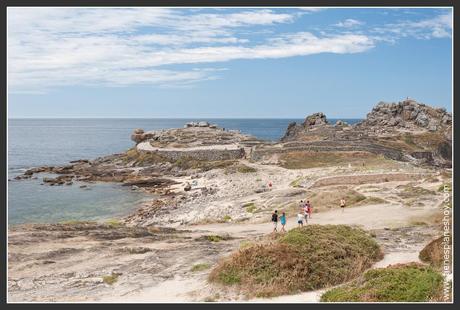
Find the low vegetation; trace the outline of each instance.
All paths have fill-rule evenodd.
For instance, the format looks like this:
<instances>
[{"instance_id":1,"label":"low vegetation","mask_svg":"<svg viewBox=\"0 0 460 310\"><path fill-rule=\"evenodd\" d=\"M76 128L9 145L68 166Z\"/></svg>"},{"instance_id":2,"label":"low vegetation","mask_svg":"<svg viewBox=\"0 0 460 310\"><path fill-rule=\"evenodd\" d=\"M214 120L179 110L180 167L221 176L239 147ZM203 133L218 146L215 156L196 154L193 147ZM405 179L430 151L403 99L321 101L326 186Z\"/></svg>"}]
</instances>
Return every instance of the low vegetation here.
<instances>
[{"instance_id":1,"label":"low vegetation","mask_svg":"<svg viewBox=\"0 0 460 310\"><path fill-rule=\"evenodd\" d=\"M415 263L410 264L396 265L385 268L375 269L367 271L364 275L348 284L330 290L321 296L321 301L326 302L420 302L435 301L439 300L442 290L442 285L443 279L441 275L430 267Z\"/></svg>"},{"instance_id":2,"label":"low vegetation","mask_svg":"<svg viewBox=\"0 0 460 310\"><path fill-rule=\"evenodd\" d=\"M236 160L220 160L214 161L198 160L190 157L184 156L177 160L173 163L175 166L180 168L184 170L192 169L196 169L202 171L208 171L214 169L223 169L231 166L235 164Z\"/></svg>"},{"instance_id":3,"label":"low vegetation","mask_svg":"<svg viewBox=\"0 0 460 310\"><path fill-rule=\"evenodd\" d=\"M410 152L415 151L423 151L432 150L445 140L442 134L438 132L427 132L425 133L416 134L410 133L405 133L399 136L385 137L381 137L378 139L379 143L386 146Z\"/></svg>"},{"instance_id":4,"label":"low vegetation","mask_svg":"<svg viewBox=\"0 0 460 310\"><path fill-rule=\"evenodd\" d=\"M246 212L250 213L254 213L257 209L257 208L255 204L256 203L248 203L243 206L245 208Z\"/></svg>"},{"instance_id":5,"label":"low vegetation","mask_svg":"<svg viewBox=\"0 0 460 310\"><path fill-rule=\"evenodd\" d=\"M227 240L229 240L233 239L230 235L224 234L226 235L205 235L198 238L198 240L203 240L213 242L219 242Z\"/></svg>"},{"instance_id":6,"label":"low vegetation","mask_svg":"<svg viewBox=\"0 0 460 310\"><path fill-rule=\"evenodd\" d=\"M158 163L167 162L168 160L164 157L154 152L145 152L139 151L135 148L132 148L125 152L121 158L121 160L125 163L133 162L135 166L146 166Z\"/></svg>"},{"instance_id":7,"label":"low vegetation","mask_svg":"<svg viewBox=\"0 0 460 310\"><path fill-rule=\"evenodd\" d=\"M253 173L257 172L257 169L243 164L234 164L236 165L231 165L225 168L225 174L242 173Z\"/></svg>"},{"instance_id":8,"label":"low vegetation","mask_svg":"<svg viewBox=\"0 0 460 310\"><path fill-rule=\"evenodd\" d=\"M396 187L401 190L398 194L401 198L405 199L418 197L423 196L435 195L436 193L434 191L426 189L425 188L409 184L407 185L403 185Z\"/></svg>"},{"instance_id":9,"label":"low vegetation","mask_svg":"<svg viewBox=\"0 0 460 310\"><path fill-rule=\"evenodd\" d=\"M103 282L107 284L112 285L116 282L118 281L118 279L119 275L117 274L112 273L111 275L107 275L102 277Z\"/></svg>"},{"instance_id":10,"label":"low vegetation","mask_svg":"<svg viewBox=\"0 0 460 310\"><path fill-rule=\"evenodd\" d=\"M226 285L237 285L249 296L268 297L318 289L331 285L336 285L350 280L358 276L376 261L382 258L381 250L373 238L366 232L360 229L342 225L312 225L293 229L273 241L240 248L237 252L221 262L211 273L209 277L210 281L216 282Z\"/></svg>"},{"instance_id":11,"label":"low vegetation","mask_svg":"<svg viewBox=\"0 0 460 310\"><path fill-rule=\"evenodd\" d=\"M345 186L337 186L330 188L312 191L309 191L306 195L311 203L313 207L313 211L315 212L332 209L340 207L340 201L343 197L345 199L347 207L351 207L367 205L380 204L387 202L381 198L370 196L366 196L360 193L353 189L349 188ZM288 210L287 209L288 213L296 213L298 210L298 204L292 204Z\"/></svg>"},{"instance_id":12,"label":"low vegetation","mask_svg":"<svg viewBox=\"0 0 460 310\"><path fill-rule=\"evenodd\" d=\"M301 151L296 151L284 154L280 156L280 165L285 168L290 169L302 169L333 166L346 166L351 165L357 167L361 167L368 168L391 164L393 162L381 156L367 152L362 152L358 151L354 152L351 151L347 152L323 152Z\"/></svg>"},{"instance_id":13,"label":"low vegetation","mask_svg":"<svg viewBox=\"0 0 460 310\"><path fill-rule=\"evenodd\" d=\"M109 219L111 220L107 220L105 223L110 226L113 227L117 227L122 225L122 224L119 220L115 219Z\"/></svg>"},{"instance_id":14,"label":"low vegetation","mask_svg":"<svg viewBox=\"0 0 460 310\"><path fill-rule=\"evenodd\" d=\"M192 272L197 272L206 270L210 268L211 266L210 264L206 263L202 263L198 264L195 264L191 269Z\"/></svg>"}]
</instances>

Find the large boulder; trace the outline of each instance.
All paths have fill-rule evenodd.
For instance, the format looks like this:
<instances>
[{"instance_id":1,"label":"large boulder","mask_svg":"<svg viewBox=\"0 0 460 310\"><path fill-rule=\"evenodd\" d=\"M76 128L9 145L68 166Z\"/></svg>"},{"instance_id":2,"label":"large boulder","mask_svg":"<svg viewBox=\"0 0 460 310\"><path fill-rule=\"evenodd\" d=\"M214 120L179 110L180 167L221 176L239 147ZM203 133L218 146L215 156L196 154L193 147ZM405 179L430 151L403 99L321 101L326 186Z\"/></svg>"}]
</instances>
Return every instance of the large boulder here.
<instances>
[{"instance_id":1,"label":"large boulder","mask_svg":"<svg viewBox=\"0 0 460 310\"><path fill-rule=\"evenodd\" d=\"M134 130L131 136L131 140L135 142L137 144L146 140L149 139L153 138L155 134L152 132L144 132L144 130L139 128Z\"/></svg>"},{"instance_id":2,"label":"large boulder","mask_svg":"<svg viewBox=\"0 0 460 310\"><path fill-rule=\"evenodd\" d=\"M304 127L307 128L313 126L324 125L328 124L328 122L325 114L321 112L317 112L319 113L310 114L312 115L307 116L303 124Z\"/></svg>"}]
</instances>

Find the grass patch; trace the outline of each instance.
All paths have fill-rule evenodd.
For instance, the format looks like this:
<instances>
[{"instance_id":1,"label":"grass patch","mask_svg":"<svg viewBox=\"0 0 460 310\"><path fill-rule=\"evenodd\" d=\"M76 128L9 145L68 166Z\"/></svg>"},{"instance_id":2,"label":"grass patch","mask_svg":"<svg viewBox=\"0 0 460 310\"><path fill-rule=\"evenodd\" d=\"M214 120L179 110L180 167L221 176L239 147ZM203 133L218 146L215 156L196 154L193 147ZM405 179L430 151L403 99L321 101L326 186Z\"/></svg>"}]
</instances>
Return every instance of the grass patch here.
<instances>
[{"instance_id":1,"label":"grass patch","mask_svg":"<svg viewBox=\"0 0 460 310\"><path fill-rule=\"evenodd\" d=\"M296 179L291 182L290 185L292 187L296 187L294 188L300 187L300 184L303 179L303 177L300 177Z\"/></svg>"},{"instance_id":2,"label":"grass patch","mask_svg":"<svg viewBox=\"0 0 460 310\"><path fill-rule=\"evenodd\" d=\"M237 169L237 172L242 173L253 173L257 172L257 169L252 167L247 166L243 164L239 164L241 165L238 165L236 169Z\"/></svg>"},{"instance_id":3,"label":"grass patch","mask_svg":"<svg viewBox=\"0 0 460 310\"><path fill-rule=\"evenodd\" d=\"M407 185L402 185L397 187L397 188L402 189L397 195L404 199L419 197L422 196L435 195L436 193L435 191L429 190L422 187L416 186L414 186L409 184Z\"/></svg>"},{"instance_id":4,"label":"grass patch","mask_svg":"<svg viewBox=\"0 0 460 310\"><path fill-rule=\"evenodd\" d=\"M232 220L231 216L227 215L225 215L222 219L222 221L227 222L231 221Z\"/></svg>"},{"instance_id":5,"label":"grass patch","mask_svg":"<svg viewBox=\"0 0 460 310\"><path fill-rule=\"evenodd\" d=\"M118 279L119 275L117 274L110 274L112 275L107 275L102 277L103 282L107 284L112 285L116 282L118 281Z\"/></svg>"},{"instance_id":6,"label":"grass patch","mask_svg":"<svg viewBox=\"0 0 460 310\"><path fill-rule=\"evenodd\" d=\"M269 243L259 243L240 250L221 262L210 274L209 280L227 285L239 285L248 296L268 297L317 289L346 282L358 276L376 261L382 258L382 253L377 243L363 230L344 225L310 225L305 227L292 229L284 235Z\"/></svg>"},{"instance_id":7,"label":"grass patch","mask_svg":"<svg viewBox=\"0 0 460 310\"><path fill-rule=\"evenodd\" d=\"M231 240L233 238L228 235L205 235L199 238L199 239L208 241L213 242L218 242L227 240Z\"/></svg>"},{"instance_id":8,"label":"grass patch","mask_svg":"<svg viewBox=\"0 0 460 310\"><path fill-rule=\"evenodd\" d=\"M285 168L290 169L302 169L333 166L347 166L350 164L356 167L364 167L368 168L386 166L393 162L381 156L367 152L362 152L358 151L354 152L351 151L347 152L324 152L302 151L296 151L283 154L280 157L280 165Z\"/></svg>"},{"instance_id":9,"label":"grass patch","mask_svg":"<svg viewBox=\"0 0 460 310\"><path fill-rule=\"evenodd\" d=\"M188 156L183 156L174 162L175 166L180 168L184 170L193 169L197 169L201 171L207 171L215 169L222 169L226 168L235 164L236 160L229 160L213 161L199 160L195 159Z\"/></svg>"},{"instance_id":10,"label":"grass patch","mask_svg":"<svg viewBox=\"0 0 460 310\"><path fill-rule=\"evenodd\" d=\"M197 272L209 269L211 266L210 264L206 263L201 263L199 264L195 264L191 269L192 272Z\"/></svg>"},{"instance_id":11,"label":"grass patch","mask_svg":"<svg viewBox=\"0 0 460 310\"><path fill-rule=\"evenodd\" d=\"M442 290L442 284L443 280L442 276L430 267L414 263L402 265L396 265L385 268L376 269L367 271L362 277L346 285L328 291L321 296L321 301L326 302L421 302L434 301L438 300Z\"/></svg>"},{"instance_id":12,"label":"grass patch","mask_svg":"<svg viewBox=\"0 0 460 310\"><path fill-rule=\"evenodd\" d=\"M243 164L237 164L233 165L226 167L225 172L225 174L242 173L253 173L257 172L257 169Z\"/></svg>"},{"instance_id":13,"label":"grass patch","mask_svg":"<svg viewBox=\"0 0 460 310\"><path fill-rule=\"evenodd\" d=\"M390 147L402 150L409 151L427 151L432 150L438 147L445 139L441 133L437 132L428 132L424 133L418 134L413 134L407 133L397 136L388 137L384 137L378 138L379 144Z\"/></svg>"},{"instance_id":14,"label":"grass patch","mask_svg":"<svg viewBox=\"0 0 460 310\"><path fill-rule=\"evenodd\" d=\"M69 220L67 221L63 221L59 222L59 224L68 225L76 225L93 224L91 225L97 224L96 222L92 221L87 221L73 220Z\"/></svg>"},{"instance_id":15,"label":"grass patch","mask_svg":"<svg viewBox=\"0 0 460 310\"><path fill-rule=\"evenodd\" d=\"M368 197L356 191L345 186L335 186L337 187L316 189L309 191L305 194L307 196L313 207L313 211L315 212L332 209L340 207L340 202L341 198L345 198L347 207L351 207L358 206L376 204L384 203L387 202L382 199L375 197ZM298 203L290 205L286 211L292 214L293 211L295 215L298 211L299 206Z\"/></svg>"},{"instance_id":16,"label":"grass patch","mask_svg":"<svg viewBox=\"0 0 460 310\"><path fill-rule=\"evenodd\" d=\"M104 223L112 227L118 227L122 225L122 224L119 220L115 219L112 219L108 220Z\"/></svg>"},{"instance_id":17,"label":"grass patch","mask_svg":"<svg viewBox=\"0 0 460 310\"><path fill-rule=\"evenodd\" d=\"M132 148L125 152L121 158L121 159L124 163L133 162L135 167L136 166L147 166L152 165L158 163L169 162L169 160L155 152L148 152L138 151L137 148Z\"/></svg>"},{"instance_id":18,"label":"grass patch","mask_svg":"<svg viewBox=\"0 0 460 310\"><path fill-rule=\"evenodd\" d=\"M257 206L256 208L255 203L248 203L243 206L246 210L246 212L250 213L254 213L257 209Z\"/></svg>"}]
</instances>

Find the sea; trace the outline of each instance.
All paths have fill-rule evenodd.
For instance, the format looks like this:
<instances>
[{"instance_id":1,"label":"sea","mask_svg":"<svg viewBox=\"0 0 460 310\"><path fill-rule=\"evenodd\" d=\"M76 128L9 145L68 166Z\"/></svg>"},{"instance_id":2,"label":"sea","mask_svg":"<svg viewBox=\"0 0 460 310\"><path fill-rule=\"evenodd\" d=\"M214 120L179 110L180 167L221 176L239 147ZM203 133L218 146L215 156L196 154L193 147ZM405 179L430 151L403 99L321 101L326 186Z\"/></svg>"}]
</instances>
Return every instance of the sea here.
<instances>
[{"instance_id":1,"label":"sea","mask_svg":"<svg viewBox=\"0 0 460 310\"><path fill-rule=\"evenodd\" d=\"M106 220L129 214L153 196L134 191L115 183L99 183L90 184L85 188L81 188L78 182L70 186L52 186L42 185L42 178L47 175L37 175L37 178L25 180L14 180L14 177L33 167L48 165L53 166L67 164L70 160L91 159L125 151L135 145L129 138L134 128L142 128L146 130L153 130L183 127L185 123L192 121L207 121L224 128L237 130L264 140L275 141L282 137L289 123L294 122L302 123L304 119L8 119L8 224L35 223L52 223L68 221L95 220ZM357 123L361 119L341 119L351 124ZM335 119L329 119L330 123L335 123Z\"/></svg>"}]
</instances>

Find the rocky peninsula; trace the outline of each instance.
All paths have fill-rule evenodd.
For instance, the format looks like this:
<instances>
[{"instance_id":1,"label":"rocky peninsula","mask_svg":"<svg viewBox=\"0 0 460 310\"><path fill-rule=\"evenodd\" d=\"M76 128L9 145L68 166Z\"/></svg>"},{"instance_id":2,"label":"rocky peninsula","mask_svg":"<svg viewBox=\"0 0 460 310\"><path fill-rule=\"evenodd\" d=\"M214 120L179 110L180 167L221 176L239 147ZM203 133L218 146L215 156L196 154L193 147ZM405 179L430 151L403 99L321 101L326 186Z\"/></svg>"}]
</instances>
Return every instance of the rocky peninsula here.
<instances>
[{"instance_id":1,"label":"rocky peninsula","mask_svg":"<svg viewBox=\"0 0 460 310\"><path fill-rule=\"evenodd\" d=\"M409 99L396 103L378 103L362 122L352 125L342 121L330 124L323 112L309 115L302 124L291 123L280 141L264 141L243 133L204 122L187 123L181 128L150 131L135 129L131 136L134 146L125 152L94 159L82 159L63 166L31 168L16 178L20 180L51 173L56 176L42 178L44 186L75 186L73 182L112 182L154 195L151 201L139 207L134 213L111 222L78 222L18 225L9 228L8 286L10 301L111 301L119 298L123 301L223 301L248 299L244 294L233 288L223 287L206 281L210 270L221 259L246 243L261 242L270 231L270 215L275 209L285 211L288 216L288 228L293 228L300 200L309 199L315 207L311 223L352 225L370 231L383 251L383 259L371 267L384 267L396 263L419 262L418 254L423 247L440 234L444 188L451 188L452 146L452 115L444 110L431 107ZM290 301L319 301L322 291L290 295ZM346 216L341 215L337 203L343 197L347 202Z\"/></svg>"}]
</instances>

